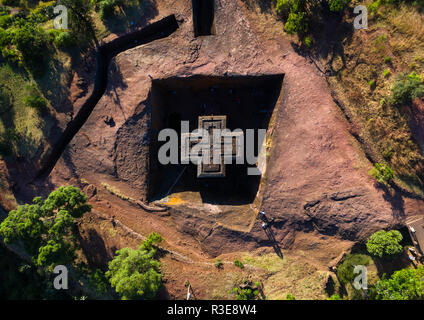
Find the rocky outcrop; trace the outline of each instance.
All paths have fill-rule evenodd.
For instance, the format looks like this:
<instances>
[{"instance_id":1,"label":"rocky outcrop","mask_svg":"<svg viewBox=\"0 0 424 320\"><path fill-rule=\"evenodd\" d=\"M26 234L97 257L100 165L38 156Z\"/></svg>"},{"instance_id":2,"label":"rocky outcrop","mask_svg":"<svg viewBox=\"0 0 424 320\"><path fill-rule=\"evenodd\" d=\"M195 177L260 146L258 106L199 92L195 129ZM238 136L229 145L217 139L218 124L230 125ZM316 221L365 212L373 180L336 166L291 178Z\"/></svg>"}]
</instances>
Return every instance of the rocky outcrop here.
<instances>
[{"instance_id":1,"label":"rocky outcrop","mask_svg":"<svg viewBox=\"0 0 424 320\"><path fill-rule=\"evenodd\" d=\"M299 231L318 233L350 240L362 240L376 230L389 227L402 222L405 217L397 214L398 206L382 189L377 188L367 173L371 166L357 142L351 135L345 119L334 102L325 79L310 62L295 51L283 31L282 24L271 17L248 10L241 0L222 0L216 2L214 35L194 38L191 0L182 0L171 3L157 0L158 18L175 13L180 29L168 37L118 54L109 69L109 81L105 93L67 149L70 161L58 163L51 176L58 176L70 162L79 176L91 176L99 180L106 176L124 183L138 194L138 199L145 199L148 192L149 174L149 149L150 111L156 104L148 103L152 79L165 79L170 77L248 75L271 74L284 74L279 111L276 117L261 208L274 220L273 228L276 241L284 247L292 246ZM270 243L258 219L248 231L237 231L201 215L201 211L192 216L185 206L170 212L177 231L199 241L203 250L213 255L225 252L253 249ZM414 216L417 203L402 211ZM105 115L113 118L114 126L104 119ZM117 216L126 212L116 212Z\"/></svg>"}]
</instances>

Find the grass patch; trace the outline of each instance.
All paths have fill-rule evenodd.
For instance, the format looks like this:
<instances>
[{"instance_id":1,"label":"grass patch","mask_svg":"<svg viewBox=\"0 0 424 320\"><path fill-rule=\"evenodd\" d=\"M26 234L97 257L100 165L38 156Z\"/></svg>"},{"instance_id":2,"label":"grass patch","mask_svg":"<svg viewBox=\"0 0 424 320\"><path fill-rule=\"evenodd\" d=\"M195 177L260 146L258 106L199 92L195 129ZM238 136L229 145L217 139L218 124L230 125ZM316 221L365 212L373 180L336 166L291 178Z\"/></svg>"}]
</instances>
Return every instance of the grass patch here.
<instances>
[{"instance_id":1,"label":"grass patch","mask_svg":"<svg viewBox=\"0 0 424 320\"><path fill-rule=\"evenodd\" d=\"M358 128L359 133L373 157L374 162L385 163L394 171L394 181L406 189L421 195L424 193L424 157L409 125L409 115L402 102L408 104L413 98L421 96L421 87L418 83L418 77L414 75L401 81L395 76L404 72L409 77L413 72L422 78L424 71L424 65L419 58L424 56L424 12L420 12L414 4L386 5L379 3L369 14L369 27L366 34L354 32L351 39L343 43L343 49L346 67L340 71L337 76L328 78L331 86L345 106L345 110ZM394 105L392 95L396 101L401 101L401 107ZM375 1L367 0L366 5L375 4ZM328 61L323 58L323 63L332 63L335 59ZM409 67L412 63L414 68Z\"/></svg>"},{"instance_id":2,"label":"grass patch","mask_svg":"<svg viewBox=\"0 0 424 320\"><path fill-rule=\"evenodd\" d=\"M128 201L134 201L135 203L135 200L130 197L129 197L124 194L118 189L115 187L108 184L104 182L102 182L101 185L108 191L112 194L118 197L123 200Z\"/></svg>"},{"instance_id":3,"label":"grass patch","mask_svg":"<svg viewBox=\"0 0 424 320\"><path fill-rule=\"evenodd\" d=\"M327 297L324 286L324 282L327 276L327 272L321 271L302 259L296 256L290 256L286 253L283 260L275 254L271 253L253 257L250 253L243 256L243 261L247 264L266 270L269 275L263 283L266 299L271 300L285 300L288 294L295 296L297 300L308 299L326 299Z\"/></svg>"},{"instance_id":4,"label":"grass patch","mask_svg":"<svg viewBox=\"0 0 424 320\"><path fill-rule=\"evenodd\" d=\"M0 115L0 134L5 134L8 130L12 130L17 134L19 138L14 146L14 154L32 159L38 149L45 141L45 131L47 128L47 124L41 117L39 113L36 109L29 108L25 105L24 100L26 93L23 89L32 82L24 71L18 70L7 64L0 64L0 83L4 84L10 90L13 101L13 107Z\"/></svg>"}]
</instances>

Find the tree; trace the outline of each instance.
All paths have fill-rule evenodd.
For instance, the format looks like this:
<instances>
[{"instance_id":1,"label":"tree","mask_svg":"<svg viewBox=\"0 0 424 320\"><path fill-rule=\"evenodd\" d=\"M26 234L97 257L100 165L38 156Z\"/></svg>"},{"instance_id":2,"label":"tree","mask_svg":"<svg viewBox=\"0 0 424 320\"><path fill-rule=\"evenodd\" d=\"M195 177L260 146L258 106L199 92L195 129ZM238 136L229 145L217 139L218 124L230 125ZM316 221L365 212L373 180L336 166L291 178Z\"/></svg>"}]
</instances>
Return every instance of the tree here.
<instances>
[{"instance_id":1,"label":"tree","mask_svg":"<svg viewBox=\"0 0 424 320\"><path fill-rule=\"evenodd\" d=\"M160 262L155 259L156 251L155 244L162 242L162 237L156 233L152 233L148 237L136 250L128 248L124 248L117 251L113 260L109 263L106 275L115 291L120 295L123 300L138 299L153 299L156 295L162 284L162 277L159 270L160 266Z\"/></svg>"},{"instance_id":2,"label":"tree","mask_svg":"<svg viewBox=\"0 0 424 320\"><path fill-rule=\"evenodd\" d=\"M288 17L287 21L284 27L286 31L288 34L292 34L296 33L300 35L303 35L307 33L308 29L308 27L307 16L305 12L300 12L296 13L290 13Z\"/></svg>"},{"instance_id":3,"label":"tree","mask_svg":"<svg viewBox=\"0 0 424 320\"><path fill-rule=\"evenodd\" d=\"M371 255L376 256L381 258L384 256L393 256L397 255L402 252L403 248L400 244L403 238L400 232L396 230L392 230L387 232L383 230L381 230L371 235L366 245L368 251Z\"/></svg>"},{"instance_id":4,"label":"tree","mask_svg":"<svg viewBox=\"0 0 424 320\"><path fill-rule=\"evenodd\" d=\"M424 266L420 266L416 269L404 269L394 272L390 279L383 279L377 282L375 287L376 291L376 299L381 300L407 300L422 299L424 296L424 283L422 279L424 278Z\"/></svg>"},{"instance_id":5,"label":"tree","mask_svg":"<svg viewBox=\"0 0 424 320\"><path fill-rule=\"evenodd\" d=\"M5 244L11 243L20 244L36 265L45 267L49 270L58 264L69 264L73 262L75 257L75 251L77 247L75 235L76 235L75 222L74 218L79 218L85 213L91 211L91 206L86 203L87 197L77 188L73 186L62 186L50 194L47 199L43 200L39 197L34 198L32 204L25 204L10 212L8 216L0 225L0 234L4 239Z\"/></svg>"},{"instance_id":6,"label":"tree","mask_svg":"<svg viewBox=\"0 0 424 320\"><path fill-rule=\"evenodd\" d=\"M70 21L70 27L75 35L83 36L90 35L90 37L95 43L98 48L99 44L96 37L93 20L91 15L92 3L90 0L60 0L60 4L64 5L69 9Z\"/></svg>"},{"instance_id":7,"label":"tree","mask_svg":"<svg viewBox=\"0 0 424 320\"><path fill-rule=\"evenodd\" d=\"M34 24L30 23L26 23L21 27L15 30L13 34L13 42L22 55L25 63L30 70L39 74L41 73L45 60L46 54L45 54L48 47L48 37L45 31L39 27Z\"/></svg>"},{"instance_id":8,"label":"tree","mask_svg":"<svg viewBox=\"0 0 424 320\"><path fill-rule=\"evenodd\" d=\"M354 273L354 267L357 265L362 265L366 266L370 264L371 259L369 256L360 254L349 254L344 258L342 262L337 268L337 275L340 280L343 284L347 284L352 282L354 280L356 276Z\"/></svg>"}]
</instances>

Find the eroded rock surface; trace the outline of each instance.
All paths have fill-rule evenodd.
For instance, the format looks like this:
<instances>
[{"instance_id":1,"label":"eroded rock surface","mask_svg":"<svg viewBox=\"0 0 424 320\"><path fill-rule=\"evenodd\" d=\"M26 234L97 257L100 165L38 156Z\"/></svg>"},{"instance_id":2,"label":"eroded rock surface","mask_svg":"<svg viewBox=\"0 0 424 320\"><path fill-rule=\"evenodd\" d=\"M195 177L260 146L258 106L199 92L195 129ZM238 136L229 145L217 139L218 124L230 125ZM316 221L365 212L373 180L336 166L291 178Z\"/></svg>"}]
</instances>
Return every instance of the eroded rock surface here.
<instances>
[{"instance_id":1,"label":"eroded rock surface","mask_svg":"<svg viewBox=\"0 0 424 320\"><path fill-rule=\"evenodd\" d=\"M376 186L367 173L371 166L365 157L359 145L349 133L345 119L333 101L325 80L312 63L294 51L282 29L282 24L269 15L252 11L240 0L221 0L216 2L215 35L194 38L191 0L172 2L157 1L158 14L153 20L172 14L176 15L180 28L170 37L120 53L110 68L110 80L107 91L83 127L67 149L67 161L60 160L52 175L54 183L61 183L70 166L76 176L83 177L97 185L104 181L116 181L134 198L146 201L148 194L149 174L149 147L150 112L149 95L152 79L198 75L228 76L233 75L285 74L279 109L274 127L271 151L261 208L274 220L275 239L285 248L292 246L299 231L312 232L352 240L363 239L373 232L402 222L406 216L419 214L417 202L395 202ZM213 256L226 252L252 249L269 243L258 219L248 231L236 230L200 215L191 215L188 209L183 206L171 210L172 229L194 238L205 252ZM125 216L125 210L120 210L115 216Z\"/></svg>"}]
</instances>

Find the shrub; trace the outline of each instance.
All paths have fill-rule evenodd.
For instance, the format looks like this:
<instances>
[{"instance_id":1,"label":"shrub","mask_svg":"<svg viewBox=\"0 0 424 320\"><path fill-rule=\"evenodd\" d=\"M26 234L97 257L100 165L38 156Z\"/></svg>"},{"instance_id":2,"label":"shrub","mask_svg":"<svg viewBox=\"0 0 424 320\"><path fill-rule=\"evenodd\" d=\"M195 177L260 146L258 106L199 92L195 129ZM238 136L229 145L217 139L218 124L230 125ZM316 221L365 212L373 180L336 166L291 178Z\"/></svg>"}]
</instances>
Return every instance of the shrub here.
<instances>
[{"instance_id":1,"label":"shrub","mask_svg":"<svg viewBox=\"0 0 424 320\"><path fill-rule=\"evenodd\" d=\"M387 165L379 163L375 163L373 168L369 172L370 175L376 179L379 183L386 184L392 181L394 177L394 173L392 169Z\"/></svg>"},{"instance_id":2,"label":"shrub","mask_svg":"<svg viewBox=\"0 0 424 320\"><path fill-rule=\"evenodd\" d=\"M390 56L387 56L384 58L384 62L388 64L389 63L391 63L392 59Z\"/></svg>"},{"instance_id":3,"label":"shrub","mask_svg":"<svg viewBox=\"0 0 424 320\"><path fill-rule=\"evenodd\" d=\"M32 72L41 73L43 65L45 60L46 52L48 45L48 37L45 31L39 27L29 23L27 23L22 27L14 31L13 36L13 42L24 58L24 62Z\"/></svg>"},{"instance_id":4,"label":"shrub","mask_svg":"<svg viewBox=\"0 0 424 320\"><path fill-rule=\"evenodd\" d=\"M219 269L222 269L223 267L223 263L221 259L217 259L217 261L215 263L215 267Z\"/></svg>"},{"instance_id":5,"label":"shrub","mask_svg":"<svg viewBox=\"0 0 424 320\"><path fill-rule=\"evenodd\" d=\"M0 113L4 112L9 109L12 105L12 97L11 93L9 89L3 85L0 84Z\"/></svg>"},{"instance_id":6,"label":"shrub","mask_svg":"<svg viewBox=\"0 0 424 320\"><path fill-rule=\"evenodd\" d=\"M277 0L276 4L276 8L277 14L281 16L285 20L288 16L290 12L290 0Z\"/></svg>"},{"instance_id":7,"label":"shrub","mask_svg":"<svg viewBox=\"0 0 424 320\"><path fill-rule=\"evenodd\" d=\"M311 48L312 44L312 38L309 36L308 36L303 39L303 43L307 48Z\"/></svg>"},{"instance_id":8,"label":"shrub","mask_svg":"<svg viewBox=\"0 0 424 320\"><path fill-rule=\"evenodd\" d=\"M100 11L99 10L100 17L102 20L106 20L113 16L114 14L115 9L116 5L117 5L115 0L103 0L99 2L98 6Z\"/></svg>"},{"instance_id":9,"label":"shrub","mask_svg":"<svg viewBox=\"0 0 424 320\"><path fill-rule=\"evenodd\" d=\"M391 74L391 73L390 69L386 69L383 74L384 77L386 78L390 76Z\"/></svg>"},{"instance_id":10,"label":"shrub","mask_svg":"<svg viewBox=\"0 0 424 320\"><path fill-rule=\"evenodd\" d=\"M234 264L235 266L241 268L239 269L244 269L244 264L236 258L234 261Z\"/></svg>"},{"instance_id":11,"label":"shrub","mask_svg":"<svg viewBox=\"0 0 424 320\"><path fill-rule=\"evenodd\" d=\"M371 235L366 245L367 250L371 255L376 256L381 258L385 256L393 256L397 255L402 252L403 248L400 244L403 238L400 232L396 230L392 230L387 232L383 230L381 230Z\"/></svg>"},{"instance_id":12,"label":"shrub","mask_svg":"<svg viewBox=\"0 0 424 320\"><path fill-rule=\"evenodd\" d=\"M329 3L330 11L335 12L340 12L344 10L346 6L350 3L350 0L329 0Z\"/></svg>"},{"instance_id":13,"label":"shrub","mask_svg":"<svg viewBox=\"0 0 424 320\"><path fill-rule=\"evenodd\" d=\"M31 107L40 111L44 110L46 108L47 104L46 100L40 96L28 96L24 98L24 102L27 106Z\"/></svg>"},{"instance_id":14,"label":"shrub","mask_svg":"<svg viewBox=\"0 0 424 320\"><path fill-rule=\"evenodd\" d=\"M54 40L54 44L58 46L60 48L69 48L75 46L76 46L77 42L76 40L76 36L71 33L72 32L67 31L63 31L56 34Z\"/></svg>"},{"instance_id":15,"label":"shrub","mask_svg":"<svg viewBox=\"0 0 424 320\"><path fill-rule=\"evenodd\" d=\"M424 96L424 83L420 76L417 73L413 72L409 74L402 73L397 76L395 83L392 88L392 102L396 105L400 105L410 103L416 98L420 98Z\"/></svg>"},{"instance_id":16,"label":"shrub","mask_svg":"<svg viewBox=\"0 0 424 320\"><path fill-rule=\"evenodd\" d=\"M332 296L327 299L329 300L343 300L340 296L339 294L333 294Z\"/></svg>"},{"instance_id":17,"label":"shrub","mask_svg":"<svg viewBox=\"0 0 424 320\"><path fill-rule=\"evenodd\" d=\"M12 25L12 17L9 15L0 15L0 28L6 29Z\"/></svg>"},{"instance_id":18,"label":"shrub","mask_svg":"<svg viewBox=\"0 0 424 320\"><path fill-rule=\"evenodd\" d=\"M257 290L247 289L238 288L234 288L233 291L233 292L235 295L237 300L255 300L258 294Z\"/></svg>"},{"instance_id":19,"label":"shrub","mask_svg":"<svg viewBox=\"0 0 424 320\"><path fill-rule=\"evenodd\" d=\"M12 47L5 47L0 49L3 57L11 63L13 63L21 67L22 65L23 67L23 59L22 55L19 51Z\"/></svg>"},{"instance_id":20,"label":"shrub","mask_svg":"<svg viewBox=\"0 0 424 320\"><path fill-rule=\"evenodd\" d=\"M95 289L98 294L102 294L106 293L109 289L109 284L104 272L99 269L96 269L94 273L89 274L88 279L90 286Z\"/></svg>"},{"instance_id":21,"label":"shrub","mask_svg":"<svg viewBox=\"0 0 424 320\"><path fill-rule=\"evenodd\" d=\"M286 296L286 300L296 300L296 298L290 293L289 292Z\"/></svg>"},{"instance_id":22,"label":"shrub","mask_svg":"<svg viewBox=\"0 0 424 320\"><path fill-rule=\"evenodd\" d=\"M360 254L349 254L343 259L342 263L338 266L337 271L337 275L341 282L345 284L351 283L355 278L354 269L355 265L361 265L365 266L369 265L370 261L371 260L369 256Z\"/></svg>"},{"instance_id":23,"label":"shrub","mask_svg":"<svg viewBox=\"0 0 424 320\"><path fill-rule=\"evenodd\" d=\"M308 31L308 27L307 16L305 12L299 12L297 13L290 13L288 17L287 21L284 27L286 31L288 34L292 34L296 33L300 35L305 35Z\"/></svg>"},{"instance_id":24,"label":"shrub","mask_svg":"<svg viewBox=\"0 0 424 320\"><path fill-rule=\"evenodd\" d=\"M20 5L20 0L0 0L0 3L3 5L7 6L16 7Z\"/></svg>"},{"instance_id":25,"label":"shrub","mask_svg":"<svg viewBox=\"0 0 424 320\"><path fill-rule=\"evenodd\" d=\"M31 84L33 85L27 85L26 87L27 95L23 100L24 104L29 107L42 111L47 107L47 102L40 94L35 84Z\"/></svg>"},{"instance_id":26,"label":"shrub","mask_svg":"<svg viewBox=\"0 0 424 320\"><path fill-rule=\"evenodd\" d=\"M19 137L19 136L18 132L14 129L8 128L4 133L0 134L0 154L7 156L11 155L13 152L13 146L16 141L18 141Z\"/></svg>"}]
</instances>

